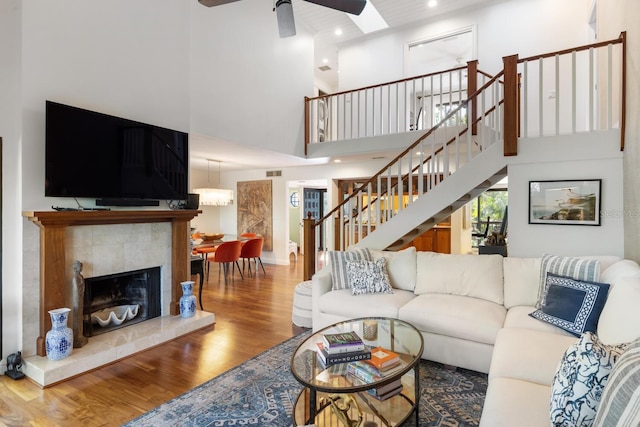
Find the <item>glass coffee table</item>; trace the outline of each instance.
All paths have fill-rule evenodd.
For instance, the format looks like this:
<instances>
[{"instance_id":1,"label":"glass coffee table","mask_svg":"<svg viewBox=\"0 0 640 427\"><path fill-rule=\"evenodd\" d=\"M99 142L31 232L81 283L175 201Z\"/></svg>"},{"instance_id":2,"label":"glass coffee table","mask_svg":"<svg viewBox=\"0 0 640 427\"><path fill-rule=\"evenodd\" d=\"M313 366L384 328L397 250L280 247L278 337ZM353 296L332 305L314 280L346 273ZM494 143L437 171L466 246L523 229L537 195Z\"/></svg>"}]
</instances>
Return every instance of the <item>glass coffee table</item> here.
<instances>
[{"instance_id":1,"label":"glass coffee table","mask_svg":"<svg viewBox=\"0 0 640 427\"><path fill-rule=\"evenodd\" d=\"M318 427L327 426L342 427L359 420L362 427L377 426L395 426L403 424L414 414L416 427L418 424L418 410L420 390L419 375L419 363L424 344L421 333L411 324L395 319L376 317L356 319L340 322L318 331L298 346L291 359L291 371L296 380L304 386L296 401L293 413L293 425L297 426L314 424ZM373 348L379 346L397 353L402 362L394 368L388 370L384 377L369 383L360 381L347 372L350 364L357 362L339 363L325 368L317 354L317 343L322 342L322 334L340 333L354 331L364 340L364 344ZM384 400L380 400L371 394L374 389L378 390L392 383L396 384L399 378L402 384L402 391ZM364 327L368 329L365 335Z\"/></svg>"}]
</instances>

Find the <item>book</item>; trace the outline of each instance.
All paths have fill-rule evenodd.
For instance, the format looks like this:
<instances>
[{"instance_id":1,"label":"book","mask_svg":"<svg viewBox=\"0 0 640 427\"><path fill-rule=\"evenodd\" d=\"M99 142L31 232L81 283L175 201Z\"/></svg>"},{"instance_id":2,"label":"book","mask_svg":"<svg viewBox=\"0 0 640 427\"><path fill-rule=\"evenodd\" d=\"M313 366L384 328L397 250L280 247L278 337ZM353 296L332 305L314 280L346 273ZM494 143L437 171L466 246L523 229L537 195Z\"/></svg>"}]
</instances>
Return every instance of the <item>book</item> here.
<instances>
[{"instance_id":1,"label":"book","mask_svg":"<svg viewBox=\"0 0 640 427\"><path fill-rule=\"evenodd\" d=\"M375 389L367 390L368 394L372 395L375 398L381 401L385 400L402 392L403 388L402 384L401 384L396 388L391 390L383 394L384 393L377 393L376 394Z\"/></svg>"},{"instance_id":2,"label":"book","mask_svg":"<svg viewBox=\"0 0 640 427\"><path fill-rule=\"evenodd\" d=\"M322 337L325 350L330 354L359 351L365 350L365 346L362 340L355 332L351 331L352 332L329 334L324 334Z\"/></svg>"},{"instance_id":3,"label":"book","mask_svg":"<svg viewBox=\"0 0 640 427\"><path fill-rule=\"evenodd\" d=\"M318 358L322 363L324 367L327 367L335 364L366 360L370 359L371 355L371 351L367 349L356 351L343 353L329 354L324 347L323 343L317 343L317 352Z\"/></svg>"},{"instance_id":4,"label":"book","mask_svg":"<svg viewBox=\"0 0 640 427\"><path fill-rule=\"evenodd\" d=\"M386 370L379 370L370 364L369 364L367 360L356 361L348 365L347 373L351 374L365 382L369 383L380 380L398 372L408 364L401 360L394 366Z\"/></svg>"},{"instance_id":5,"label":"book","mask_svg":"<svg viewBox=\"0 0 640 427\"><path fill-rule=\"evenodd\" d=\"M386 349L382 347L376 347L371 350L371 357L368 361L370 364L381 370L382 370L398 363L400 359L398 354L390 350Z\"/></svg>"},{"instance_id":6,"label":"book","mask_svg":"<svg viewBox=\"0 0 640 427\"><path fill-rule=\"evenodd\" d=\"M399 389L397 388L402 388L402 382L400 377L398 379L384 385L366 390L369 394L377 398L379 398ZM368 384L368 382L352 376L350 372L347 373L350 377L352 384L357 385L361 385Z\"/></svg>"}]
</instances>

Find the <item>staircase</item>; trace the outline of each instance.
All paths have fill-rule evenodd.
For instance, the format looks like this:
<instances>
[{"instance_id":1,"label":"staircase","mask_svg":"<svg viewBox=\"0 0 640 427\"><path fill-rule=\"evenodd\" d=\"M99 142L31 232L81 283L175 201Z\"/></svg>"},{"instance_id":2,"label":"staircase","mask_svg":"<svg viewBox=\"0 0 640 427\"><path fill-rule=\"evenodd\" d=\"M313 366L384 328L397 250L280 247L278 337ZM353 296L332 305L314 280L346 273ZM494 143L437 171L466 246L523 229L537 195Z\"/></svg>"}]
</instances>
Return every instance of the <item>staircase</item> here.
<instances>
[{"instance_id":1,"label":"staircase","mask_svg":"<svg viewBox=\"0 0 640 427\"><path fill-rule=\"evenodd\" d=\"M476 62L468 63L466 84L451 77L460 69L455 69L402 81L360 89L351 94L343 93L306 100L308 142L315 140L308 134L314 131L315 112L322 106L322 141L316 140L317 145L341 135L345 138L387 138L391 134L407 131L400 123L408 123L418 138L385 167L318 221L305 219L304 253L315 253L317 240L323 242L323 250L344 250L352 245L376 249L399 250L506 176L510 157L518 155L518 137L570 134L619 127L624 130L624 64L625 36L623 32L618 39L523 59L515 55L503 58L504 69L494 77L478 71ZM416 118L412 111L433 110L446 104L448 113L425 132L425 116ZM543 100L551 86L557 96L553 112L543 110ZM316 257L305 257L305 280L315 272ZM358 102L356 113L347 111L360 98L366 99L364 108ZM398 103L397 107L389 104L393 93ZM338 124L331 126L326 117L335 118ZM435 78L440 83L439 91L433 91ZM608 76L598 75L603 68L608 70ZM624 146L624 132L621 132L621 150ZM400 113L406 113L408 120L403 119ZM415 105L417 94L421 104ZM341 126L351 130L335 130ZM443 89L444 80L450 83ZM401 86L408 95L401 94Z\"/></svg>"}]
</instances>

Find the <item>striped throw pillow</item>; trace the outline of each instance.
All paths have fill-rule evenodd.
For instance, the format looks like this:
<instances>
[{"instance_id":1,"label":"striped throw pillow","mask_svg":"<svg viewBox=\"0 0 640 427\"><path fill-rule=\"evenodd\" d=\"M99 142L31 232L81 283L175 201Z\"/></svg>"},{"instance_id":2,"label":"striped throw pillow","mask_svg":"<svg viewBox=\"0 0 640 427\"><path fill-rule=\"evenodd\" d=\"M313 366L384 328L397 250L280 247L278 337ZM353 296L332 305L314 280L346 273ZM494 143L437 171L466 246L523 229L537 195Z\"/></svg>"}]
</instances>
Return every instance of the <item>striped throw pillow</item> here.
<instances>
[{"instance_id":1,"label":"striped throw pillow","mask_svg":"<svg viewBox=\"0 0 640 427\"><path fill-rule=\"evenodd\" d=\"M600 261L593 259L559 256L547 254L543 254L541 262L541 269L539 287L536 308L541 308L544 304L546 299L547 283L547 273L549 272L557 275L571 278L577 280L595 282L599 280L600 272Z\"/></svg>"},{"instance_id":2,"label":"striped throw pillow","mask_svg":"<svg viewBox=\"0 0 640 427\"><path fill-rule=\"evenodd\" d=\"M368 248L360 248L346 251L329 251L328 254L331 271L332 281L332 290L350 289L350 288L346 262L362 260L367 261L372 261L372 256Z\"/></svg>"},{"instance_id":3,"label":"striped throw pillow","mask_svg":"<svg viewBox=\"0 0 640 427\"><path fill-rule=\"evenodd\" d=\"M619 357L610 373L608 381L603 392L593 425L597 427L636 427L640 425L640 337L630 344L625 352Z\"/></svg>"}]
</instances>

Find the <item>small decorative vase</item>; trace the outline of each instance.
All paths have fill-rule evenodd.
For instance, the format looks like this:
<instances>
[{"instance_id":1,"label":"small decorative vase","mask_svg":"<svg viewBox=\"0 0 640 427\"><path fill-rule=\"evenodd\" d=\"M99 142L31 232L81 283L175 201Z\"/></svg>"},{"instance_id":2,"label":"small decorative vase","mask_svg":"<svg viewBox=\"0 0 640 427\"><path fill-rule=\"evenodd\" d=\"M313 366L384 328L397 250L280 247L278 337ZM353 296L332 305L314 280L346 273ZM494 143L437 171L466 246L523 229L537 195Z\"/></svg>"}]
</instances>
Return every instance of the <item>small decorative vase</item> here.
<instances>
[{"instance_id":1,"label":"small decorative vase","mask_svg":"<svg viewBox=\"0 0 640 427\"><path fill-rule=\"evenodd\" d=\"M180 311L181 317L186 318L191 317L195 315L196 307L196 297L193 293L193 289L194 281L185 281L181 283L183 294L180 299Z\"/></svg>"},{"instance_id":2,"label":"small decorative vase","mask_svg":"<svg viewBox=\"0 0 640 427\"><path fill-rule=\"evenodd\" d=\"M68 316L71 309L69 308L61 308L57 309L51 310L49 312L52 324L52 329L46 333L45 341L46 349L46 353L49 360L57 361L70 356L73 350L73 330L67 326Z\"/></svg>"}]
</instances>

